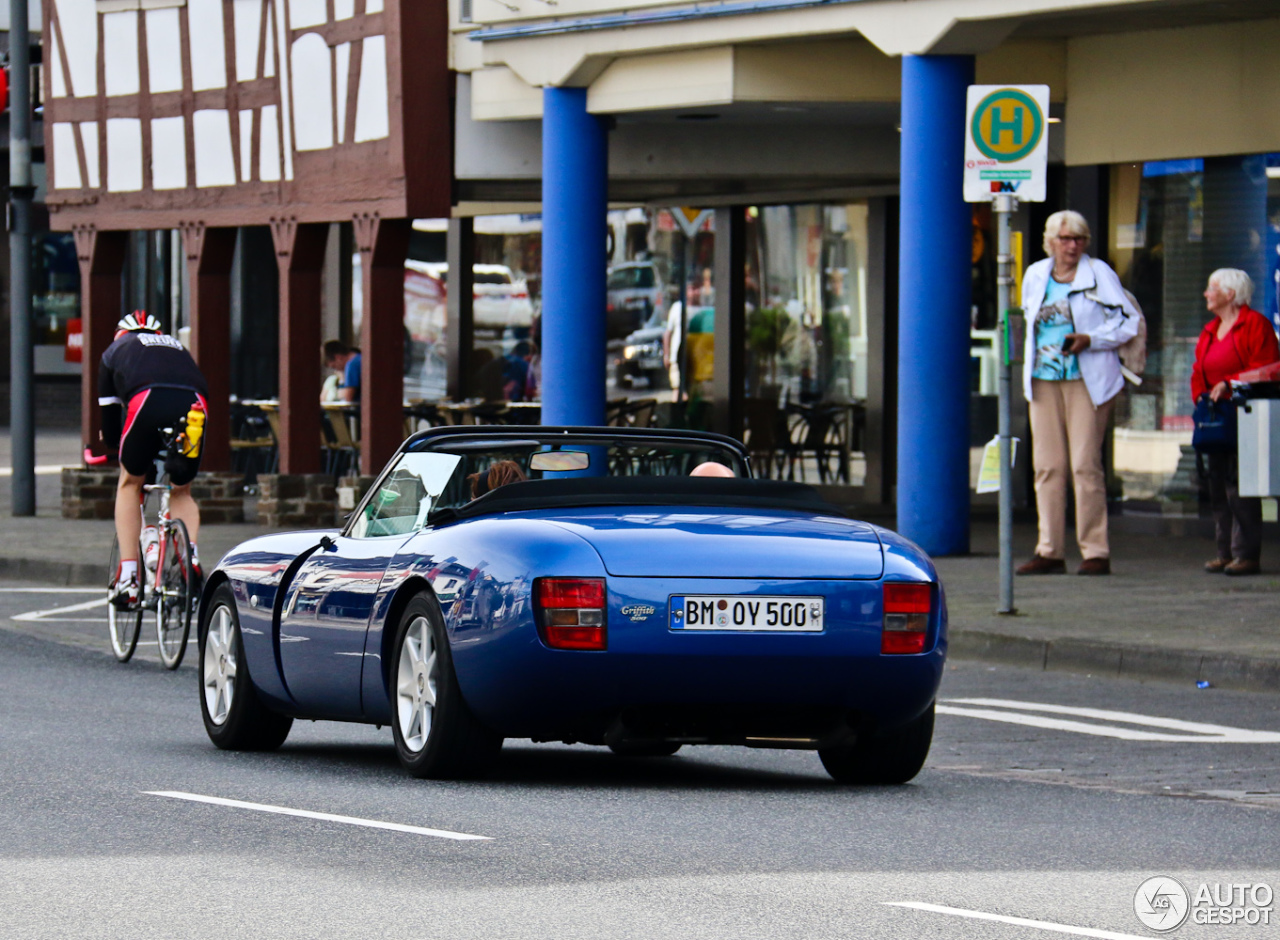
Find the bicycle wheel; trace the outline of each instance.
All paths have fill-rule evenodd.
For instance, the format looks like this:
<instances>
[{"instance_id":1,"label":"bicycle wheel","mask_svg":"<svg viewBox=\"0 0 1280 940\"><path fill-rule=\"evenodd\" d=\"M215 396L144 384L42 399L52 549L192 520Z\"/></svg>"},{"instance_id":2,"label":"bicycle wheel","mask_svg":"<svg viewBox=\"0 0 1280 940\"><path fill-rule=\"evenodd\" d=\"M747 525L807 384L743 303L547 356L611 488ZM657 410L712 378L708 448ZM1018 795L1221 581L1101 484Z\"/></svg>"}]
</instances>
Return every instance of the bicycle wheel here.
<instances>
[{"instance_id":1,"label":"bicycle wheel","mask_svg":"<svg viewBox=\"0 0 1280 940\"><path fill-rule=\"evenodd\" d=\"M169 669L176 669L183 659L188 637L191 617L192 571L190 543L184 523L175 519L170 524L166 533L156 574L157 594L156 619L158 647L161 661Z\"/></svg>"},{"instance_id":2,"label":"bicycle wheel","mask_svg":"<svg viewBox=\"0 0 1280 940\"><path fill-rule=\"evenodd\" d=\"M114 656L120 662L127 662L133 655L139 637L143 615L141 607L129 610L119 610L110 600L110 591L115 574L119 567L120 557L118 538L113 538L109 564L108 587L109 600L107 604L110 640Z\"/></svg>"}]
</instances>

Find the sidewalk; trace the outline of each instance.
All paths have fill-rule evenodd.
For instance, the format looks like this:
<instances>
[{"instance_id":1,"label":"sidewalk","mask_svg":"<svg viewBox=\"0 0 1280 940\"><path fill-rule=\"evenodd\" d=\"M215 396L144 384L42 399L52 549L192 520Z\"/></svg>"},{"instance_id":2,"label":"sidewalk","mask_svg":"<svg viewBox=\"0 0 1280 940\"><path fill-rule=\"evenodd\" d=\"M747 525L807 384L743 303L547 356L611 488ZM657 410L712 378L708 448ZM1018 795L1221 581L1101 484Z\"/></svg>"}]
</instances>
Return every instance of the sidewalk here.
<instances>
[{"instance_id":1,"label":"sidewalk","mask_svg":"<svg viewBox=\"0 0 1280 940\"><path fill-rule=\"evenodd\" d=\"M1263 548L1263 576L1234 579L1202 573L1202 562L1214 553L1211 541L1195 536L1161 536L1132 534L1142 525L1112 517L1112 577L1045 576L1015 579L1016 616L998 616L997 530L993 517L975 518L971 556L936 560L948 596L952 656L1057 670L1189 683L1205 679L1217 687L1280 693L1280 541L1271 538ZM114 528L111 522L61 520L56 473L37 476L38 516L16 519L10 516L9 478L0 474L0 578L33 580L62 585L102 585ZM206 570L237 543L268 530L247 524L203 526L199 545ZM77 438L41 436L37 463L71 462L79 455ZM1015 560L1030 558L1036 537L1033 525L1015 527ZM7 433L0 432L0 455L7 468ZM1069 555L1068 568L1074 571L1079 559Z\"/></svg>"}]
</instances>

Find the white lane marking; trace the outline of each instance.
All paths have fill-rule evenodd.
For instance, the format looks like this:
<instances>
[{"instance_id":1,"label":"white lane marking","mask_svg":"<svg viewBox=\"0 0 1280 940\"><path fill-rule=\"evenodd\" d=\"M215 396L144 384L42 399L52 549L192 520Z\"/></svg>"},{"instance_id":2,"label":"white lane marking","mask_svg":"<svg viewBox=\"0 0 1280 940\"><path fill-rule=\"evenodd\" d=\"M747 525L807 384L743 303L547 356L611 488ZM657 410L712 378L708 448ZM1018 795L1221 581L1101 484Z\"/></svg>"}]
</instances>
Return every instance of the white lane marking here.
<instances>
[{"instance_id":1,"label":"white lane marking","mask_svg":"<svg viewBox=\"0 0 1280 940\"><path fill-rule=\"evenodd\" d=\"M887 905L974 919L1034 928L1042 930L1079 936L1098 938L1102 940L1147 940L1141 936L1037 920L1021 918L918 902L881 902Z\"/></svg>"},{"instance_id":2,"label":"white lane marking","mask_svg":"<svg viewBox=\"0 0 1280 940\"><path fill-rule=\"evenodd\" d=\"M0 594L9 593L68 594L84 593L99 594L103 592L104 588L74 587L4 587L0 589Z\"/></svg>"},{"instance_id":3,"label":"white lane marking","mask_svg":"<svg viewBox=\"0 0 1280 940\"><path fill-rule=\"evenodd\" d=\"M64 467L63 465L36 465L34 471L36 475L47 475L60 474ZM0 477L10 477L13 473L13 467L0 467Z\"/></svg>"},{"instance_id":4,"label":"white lane marking","mask_svg":"<svg viewBox=\"0 0 1280 940\"><path fill-rule=\"evenodd\" d=\"M492 837L401 824L369 819L324 813L201 795L177 791L142 791L149 795L249 810L394 831L461 841L490 841Z\"/></svg>"},{"instance_id":5,"label":"white lane marking","mask_svg":"<svg viewBox=\"0 0 1280 940\"><path fill-rule=\"evenodd\" d=\"M11 619L15 621L27 621L60 620L65 618L53 618L53 614L76 612L106 606L108 602L104 591L99 590L94 592L103 595L93 600L57 608L33 611L13 615ZM84 622L102 622L98 620L85 620Z\"/></svg>"},{"instance_id":6,"label":"white lane marking","mask_svg":"<svg viewBox=\"0 0 1280 940\"><path fill-rule=\"evenodd\" d=\"M939 714L980 718L993 721L1137 741L1221 743L1280 743L1280 732L1258 731L1204 723L1141 715L1135 713L997 699L974 698L970 699L946 699L936 707ZM1169 729L1169 732L1151 732L1128 728L1046 717L1022 712L1045 712L1126 724ZM1018 709L1022 711L998 711L992 709ZM955 706L988 706L977 708Z\"/></svg>"}]
</instances>

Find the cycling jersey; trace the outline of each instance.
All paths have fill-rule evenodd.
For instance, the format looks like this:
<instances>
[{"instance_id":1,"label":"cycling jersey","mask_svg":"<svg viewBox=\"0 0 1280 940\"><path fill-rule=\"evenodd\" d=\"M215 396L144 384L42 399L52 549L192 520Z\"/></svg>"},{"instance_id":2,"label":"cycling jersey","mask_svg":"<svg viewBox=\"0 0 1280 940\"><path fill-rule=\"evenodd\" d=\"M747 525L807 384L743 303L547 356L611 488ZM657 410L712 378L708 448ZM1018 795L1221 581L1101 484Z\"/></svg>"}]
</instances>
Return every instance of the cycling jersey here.
<instances>
[{"instance_id":1,"label":"cycling jersey","mask_svg":"<svg viewBox=\"0 0 1280 940\"><path fill-rule=\"evenodd\" d=\"M193 358L176 338L170 335L139 332L129 332L113 342L103 354L99 373L98 392L100 405L126 405L134 395L148 388L165 387L189 389L207 396L207 383Z\"/></svg>"},{"instance_id":2,"label":"cycling jersey","mask_svg":"<svg viewBox=\"0 0 1280 940\"><path fill-rule=\"evenodd\" d=\"M142 393L152 389L174 389L186 392L188 400L207 397L207 383L199 368L189 353L176 338L168 335L142 332L128 332L113 342L103 354L98 379L98 402L103 408L103 440L107 447L115 451L120 445L125 408L129 408L129 426L131 431L142 402L136 401Z\"/></svg>"}]
</instances>

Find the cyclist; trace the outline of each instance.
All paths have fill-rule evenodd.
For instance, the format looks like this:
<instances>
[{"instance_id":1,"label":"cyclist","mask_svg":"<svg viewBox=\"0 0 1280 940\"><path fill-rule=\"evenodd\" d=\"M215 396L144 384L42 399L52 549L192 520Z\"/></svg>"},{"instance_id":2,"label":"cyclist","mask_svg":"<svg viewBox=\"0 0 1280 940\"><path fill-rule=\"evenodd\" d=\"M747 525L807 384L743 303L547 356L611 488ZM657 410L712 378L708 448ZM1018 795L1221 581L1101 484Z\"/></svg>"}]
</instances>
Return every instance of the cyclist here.
<instances>
[{"instance_id":1,"label":"cyclist","mask_svg":"<svg viewBox=\"0 0 1280 940\"><path fill-rule=\"evenodd\" d=\"M98 386L99 404L102 409L102 439L109 451L117 449L121 468L115 504L115 524L122 558L110 592L114 605L124 608L138 604L140 589L138 548L141 531L139 507L148 470L166 441L160 432L165 428L177 429L186 418L191 429L184 452L170 454L166 464L172 486L170 510L174 517L182 520L188 531L196 585L202 580L197 553L199 511L189 488L199 469L204 418L207 414L207 382L193 358L176 338L164 334L158 320L141 309L123 317L117 325L114 341L102 355Z\"/></svg>"}]
</instances>

